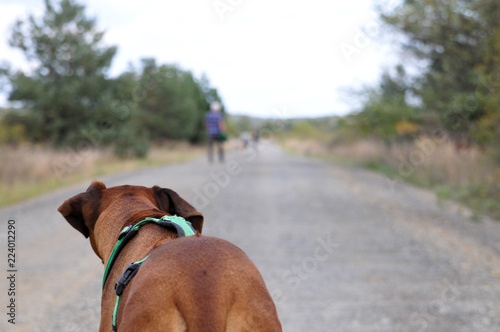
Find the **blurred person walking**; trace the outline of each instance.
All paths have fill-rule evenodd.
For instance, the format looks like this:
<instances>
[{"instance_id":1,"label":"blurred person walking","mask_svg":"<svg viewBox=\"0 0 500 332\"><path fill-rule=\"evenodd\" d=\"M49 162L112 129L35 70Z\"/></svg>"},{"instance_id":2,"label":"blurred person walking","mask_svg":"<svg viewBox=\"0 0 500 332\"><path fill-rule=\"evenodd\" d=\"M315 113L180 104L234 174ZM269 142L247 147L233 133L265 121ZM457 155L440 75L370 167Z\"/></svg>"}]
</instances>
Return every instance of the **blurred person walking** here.
<instances>
[{"instance_id":1,"label":"blurred person walking","mask_svg":"<svg viewBox=\"0 0 500 332\"><path fill-rule=\"evenodd\" d=\"M217 101L211 103L210 107L210 111L206 114L205 121L205 128L207 132L208 138L208 159L209 163L213 163L213 154L214 146L216 143L218 150L219 162L224 163L224 154L223 143L226 139L226 124L224 120L223 116L221 112L221 104Z\"/></svg>"}]
</instances>

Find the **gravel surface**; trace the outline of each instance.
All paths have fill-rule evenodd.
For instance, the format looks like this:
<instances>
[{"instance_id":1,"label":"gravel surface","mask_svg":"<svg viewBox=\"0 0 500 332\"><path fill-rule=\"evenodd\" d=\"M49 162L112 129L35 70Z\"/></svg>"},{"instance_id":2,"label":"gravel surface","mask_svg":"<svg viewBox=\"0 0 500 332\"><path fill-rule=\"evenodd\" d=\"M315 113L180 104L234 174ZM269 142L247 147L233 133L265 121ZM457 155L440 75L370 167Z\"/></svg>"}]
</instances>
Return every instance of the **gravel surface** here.
<instances>
[{"instance_id":1,"label":"gravel surface","mask_svg":"<svg viewBox=\"0 0 500 332\"><path fill-rule=\"evenodd\" d=\"M451 203L438 203L434 194L399 182L395 183L380 175L363 170L347 168L284 154L277 146L264 142L258 150L252 149L231 154L224 165L209 165L203 160L101 178L107 186L130 184L172 188L198 208L205 216L204 234L227 239L242 248L259 268L276 303L284 331L294 332L329 331L478 331L500 331L500 223L485 218L480 221L471 221L467 210ZM0 233L3 275L0 280L1 331L97 331L100 317L100 284L104 268L86 240L55 211L65 199L86 189L88 182L78 186L52 193L30 201L0 210ZM7 307L9 303L7 272L7 222L10 218L16 222L16 325L8 324Z\"/></svg>"}]
</instances>

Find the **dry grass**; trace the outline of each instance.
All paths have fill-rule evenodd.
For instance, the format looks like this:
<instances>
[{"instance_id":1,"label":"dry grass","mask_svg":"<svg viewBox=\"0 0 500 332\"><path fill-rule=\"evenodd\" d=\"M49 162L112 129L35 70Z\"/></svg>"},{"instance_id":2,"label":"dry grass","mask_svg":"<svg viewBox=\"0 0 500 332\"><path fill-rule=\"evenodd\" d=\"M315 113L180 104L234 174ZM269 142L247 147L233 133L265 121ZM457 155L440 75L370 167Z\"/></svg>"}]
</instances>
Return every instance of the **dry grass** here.
<instances>
[{"instance_id":1,"label":"dry grass","mask_svg":"<svg viewBox=\"0 0 500 332\"><path fill-rule=\"evenodd\" d=\"M110 151L91 150L79 151L68 149L64 151L56 151L45 146L24 145L15 148L11 147L0 147L1 162L0 167L0 206L4 206L56 189L104 175L137 169L184 161L201 156L204 151L203 147L194 147L186 143L169 143L162 146L157 146L152 148L147 158L143 159L119 159Z\"/></svg>"},{"instance_id":2,"label":"dry grass","mask_svg":"<svg viewBox=\"0 0 500 332\"><path fill-rule=\"evenodd\" d=\"M460 185L464 185L472 182L477 183L490 176L493 172L493 166L479 149L473 148L457 150L454 144L448 141L440 142L427 138L422 138L412 143L394 144L387 145L379 141L360 141L347 145L335 146L330 149L330 153L336 156L352 160L367 165L379 163L396 171L396 176L403 179L421 175L425 175L429 183Z\"/></svg>"},{"instance_id":3,"label":"dry grass","mask_svg":"<svg viewBox=\"0 0 500 332\"><path fill-rule=\"evenodd\" d=\"M454 143L444 138L423 137L413 142L387 144L379 140L360 140L349 143L334 145L328 142L321 142L309 140L302 141L294 139L286 140L284 144L289 149L304 155L316 156L347 164L367 167L384 173L392 178L435 189L441 198L454 199L464 202L480 213L486 213L500 219L500 205L496 202L500 201L500 169L479 149L474 147L458 150Z\"/></svg>"}]
</instances>

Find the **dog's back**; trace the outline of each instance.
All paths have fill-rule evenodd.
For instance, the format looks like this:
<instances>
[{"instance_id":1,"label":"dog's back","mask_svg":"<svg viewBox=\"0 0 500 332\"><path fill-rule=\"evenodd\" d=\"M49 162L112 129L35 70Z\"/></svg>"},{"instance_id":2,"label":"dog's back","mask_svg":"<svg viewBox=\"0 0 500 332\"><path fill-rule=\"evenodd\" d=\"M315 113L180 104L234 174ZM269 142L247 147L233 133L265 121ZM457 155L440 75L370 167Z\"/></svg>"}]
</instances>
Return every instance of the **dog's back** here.
<instances>
[{"instance_id":1,"label":"dog's back","mask_svg":"<svg viewBox=\"0 0 500 332\"><path fill-rule=\"evenodd\" d=\"M276 309L263 280L258 270L244 252L227 241L207 236L194 236L168 242L155 249L144 263L123 294L117 319L118 331L188 331L192 332L251 331L281 331L281 326L277 318Z\"/></svg>"}]
</instances>

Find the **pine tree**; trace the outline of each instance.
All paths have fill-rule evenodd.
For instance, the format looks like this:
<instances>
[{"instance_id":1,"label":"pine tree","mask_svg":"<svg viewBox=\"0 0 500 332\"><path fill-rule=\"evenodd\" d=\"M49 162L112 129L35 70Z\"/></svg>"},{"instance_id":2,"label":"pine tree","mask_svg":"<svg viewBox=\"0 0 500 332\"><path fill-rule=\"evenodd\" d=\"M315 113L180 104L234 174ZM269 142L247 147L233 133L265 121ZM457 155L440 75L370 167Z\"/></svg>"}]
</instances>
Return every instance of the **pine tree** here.
<instances>
[{"instance_id":1,"label":"pine tree","mask_svg":"<svg viewBox=\"0 0 500 332\"><path fill-rule=\"evenodd\" d=\"M55 7L50 0L45 0L45 11L42 17L29 16L26 20L19 20L15 23L10 40L10 45L21 50L34 70L26 72L18 71L8 75L12 87L9 100L20 102L38 122L41 137L52 142L56 146L70 145L75 147L91 145L95 147L108 143L116 135L112 129L117 127L119 121L113 108L113 96L106 77L106 73L116 52L116 48L103 45L104 32L97 29L95 20L86 16L84 7L73 0L61 0Z\"/></svg>"}]
</instances>

